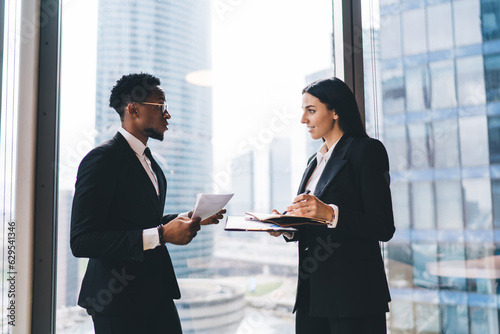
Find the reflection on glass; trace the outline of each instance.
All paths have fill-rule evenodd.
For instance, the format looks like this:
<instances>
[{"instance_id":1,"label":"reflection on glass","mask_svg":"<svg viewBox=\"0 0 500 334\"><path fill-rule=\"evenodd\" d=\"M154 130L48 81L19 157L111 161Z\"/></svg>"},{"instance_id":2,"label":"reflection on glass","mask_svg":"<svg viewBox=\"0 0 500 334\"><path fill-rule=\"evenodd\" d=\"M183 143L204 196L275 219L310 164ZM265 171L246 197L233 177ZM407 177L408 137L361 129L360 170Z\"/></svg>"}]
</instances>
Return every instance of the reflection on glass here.
<instances>
[{"instance_id":1,"label":"reflection on glass","mask_svg":"<svg viewBox=\"0 0 500 334\"><path fill-rule=\"evenodd\" d=\"M405 73L406 85L406 93L407 111L419 111L427 109L430 107L430 83L428 71L427 67L413 67L411 68L407 68Z\"/></svg>"},{"instance_id":2,"label":"reflection on glass","mask_svg":"<svg viewBox=\"0 0 500 334\"><path fill-rule=\"evenodd\" d=\"M461 193L462 194L460 181L456 180L440 180L435 182L436 199L437 227L440 229L463 229L462 199Z\"/></svg>"},{"instance_id":3,"label":"reflection on glass","mask_svg":"<svg viewBox=\"0 0 500 334\"><path fill-rule=\"evenodd\" d=\"M490 163L500 163L500 116L492 116L488 118L488 138Z\"/></svg>"},{"instance_id":4,"label":"reflection on glass","mask_svg":"<svg viewBox=\"0 0 500 334\"><path fill-rule=\"evenodd\" d=\"M434 121L432 125L433 131L433 140L435 153L434 156L434 164L436 168L447 168L458 167L460 163L459 156L458 133L458 123L456 118L439 121Z\"/></svg>"},{"instance_id":5,"label":"reflection on glass","mask_svg":"<svg viewBox=\"0 0 500 334\"><path fill-rule=\"evenodd\" d=\"M500 3L495 0L481 0L481 9L482 31L483 37L485 41L499 39L500 37L500 25L498 24L500 21Z\"/></svg>"},{"instance_id":6,"label":"reflection on glass","mask_svg":"<svg viewBox=\"0 0 500 334\"><path fill-rule=\"evenodd\" d=\"M381 58L385 59L389 58L400 57L401 55L401 21L400 23L401 17L397 11L388 11L381 14L381 25L380 32L381 54Z\"/></svg>"},{"instance_id":7,"label":"reflection on glass","mask_svg":"<svg viewBox=\"0 0 500 334\"><path fill-rule=\"evenodd\" d=\"M443 303L441 307L442 311L442 325L441 332L444 333L469 334L469 330L468 311L467 305L462 304L456 305L451 304Z\"/></svg>"},{"instance_id":8,"label":"reflection on glass","mask_svg":"<svg viewBox=\"0 0 500 334\"><path fill-rule=\"evenodd\" d=\"M494 333L498 333L498 313L495 308L477 307L469 307L469 315L471 323L470 333L473 334Z\"/></svg>"},{"instance_id":9,"label":"reflection on glass","mask_svg":"<svg viewBox=\"0 0 500 334\"><path fill-rule=\"evenodd\" d=\"M399 301L394 301L394 299L391 303L391 314L390 327L394 330L399 331L399 333L403 333L412 332L415 325L414 322L413 305L411 302Z\"/></svg>"},{"instance_id":10,"label":"reflection on glass","mask_svg":"<svg viewBox=\"0 0 500 334\"><path fill-rule=\"evenodd\" d=\"M383 95L384 113L389 114L404 113L405 107L405 84L402 69L388 69L383 72L382 83L383 81Z\"/></svg>"},{"instance_id":11,"label":"reflection on glass","mask_svg":"<svg viewBox=\"0 0 500 334\"><path fill-rule=\"evenodd\" d=\"M485 77L483 67L483 57L479 56L472 56L474 57L459 58L456 60L457 74L457 87L459 104L462 106L480 105L486 103L485 82Z\"/></svg>"},{"instance_id":12,"label":"reflection on glass","mask_svg":"<svg viewBox=\"0 0 500 334\"><path fill-rule=\"evenodd\" d=\"M448 108L455 107L457 103L455 85L455 76L454 65L452 61L446 60L447 61L434 62L429 64L430 68L431 86L431 108L434 109Z\"/></svg>"},{"instance_id":13,"label":"reflection on glass","mask_svg":"<svg viewBox=\"0 0 500 334\"><path fill-rule=\"evenodd\" d=\"M491 181L492 193L493 218L494 227L496 228L500 228L500 180L496 179L495 179Z\"/></svg>"},{"instance_id":14,"label":"reflection on glass","mask_svg":"<svg viewBox=\"0 0 500 334\"><path fill-rule=\"evenodd\" d=\"M480 1L460 0L453 2L453 12L455 36L455 45L460 46L474 44L482 42L480 8Z\"/></svg>"},{"instance_id":15,"label":"reflection on glass","mask_svg":"<svg viewBox=\"0 0 500 334\"><path fill-rule=\"evenodd\" d=\"M437 243L421 242L416 242L416 241L412 243L413 261L414 283L415 286L425 288L429 288L433 289L438 287L439 281L438 276L428 270L427 265L428 263L432 263L437 261Z\"/></svg>"},{"instance_id":16,"label":"reflection on glass","mask_svg":"<svg viewBox=\"0 0 500 334\"><path fill-rule=\"evenodd\" d=\"M486 96L488 102L493 102L500 101L500 54L492 54L484 57L484 63L486 75L485 74Z\"/></svg>"},{"instance_id":17,"label":"reflection on glass","mask_svg":"<svg viewBox=\"0 0 500 334\"><path fill-rule=\"evenodd\" d=\"M406 129L404 125L391 125L391 131L384 133L384 143L386 146L388 152L391 171L398 171L405 170L408 166L408 149Z\"/></svg>"},{"instance_id":18,"label":"reflection on glass","mask_svg":"<svg viewBox=\"0 0 500 334\"><path fill-rule=\"evenodd\" d=\"M429 6L427 10L427 24L429 33L429 51L446 50L453 46L453 35L451 11L451 2L440 4L433 6Z\"/></svg>"},{"instance_id":19,"label":"reflection on glass","mask_svg":"<svg viewBox=\"0 0 500 334\"><path fill-rule=\"evenodd\" d=\"M438 245L438 262L429 264L431 273L439 276L439 283L440 289L451 291L466 291L467 287L466 285L467 281L465 272L466 268L465 259L465 247L463 242L443 242Z\"/></svg>"},{"instance_id":20,"label":"reflection on glass","mask_svg":"<svg viewBox=\"0 0 500 334\"><path fill-rule=\"evenodd\" d=\"M460 147L461 164L466 167L475 166L482 166L487 165L489 161L488 154L489 151L488 146L488 134L486 120L486 116L477 116L473 117L464 117L459 119Z\"/></svg>"},{"instance_id":21,"label":"reflection on glass","mask_svg":"<svg viewBox=\"0 0 500 334\"><path fill-rule=\"evenodd\" d=\"M397 229L394 239L387 243L387 267L392 296L390 327L391 333L498 333L499 313L497 298L499 282L496 271L500 266L498 246L494 249L491 243L500 226L500 183L497 165L500 161L500 124L497 105L500 100L500 19L500 3L496 0L408 1L381 0L380 5L379 71L383 121L382 133L390 158L394 212ZM365 38L378 38L370 35L371 22L364 22ZM408 216L413 223L408 227ZM398 92L402 86L404 94Z\"/></svg>"},{"instance_id":22,"label":"reflection on glass","mask_svg":"<svg viewBox=\"0 0 500 334\"><path fill-rule=\"evenodd\" d=\"M413 208L412 213L412 225L414 229L435 229L435 219L434 214L435 210L434 205L434 193L433 186L432 182L415 182L411 184L411 207Z\"/></svg>"},{"instance_id":23,"label":"reflection on glass","mask_svg":"<svg viewBox=\"0 0 500 334\"><path fill-rule=\"evenodd\" d=\"M402 15L403 44L404 54L407 55L412 55L421 53L426 52L427 48L427 43L425 38L422 38L422 36L426 36L427 32L425 21L425 8L420 8L418 9L404 11Z\"/></svg>"},{"instance_id":24,"label":"reflection on glass","mask_svg":"<svg viewBox=\"0 0 500 334\"><path fill-rule=\"evenodd\" d=\"M391 185L391 190L393 205L393 211L395 224L397 230L406 230L410 228L410 214L409 210L411 206L409 202L409 188L408 183L404 182L393 182Z\"/></svg>"},{"instance_id":25,"label":"reflection on glass","mask_svg":"<svg viewBox=\"0 0 500 334\"><path fill-rule=\"evenodd\" d=\"M410 166L413 168L428 168L434 165L434 150L433 143L431 139L431 133L429 123L413 123L408 125L408 132L410 144L410 149L409 153L410 161Z\"/></svg>"},{"instance_id":26,"label":"reflection on glass","mask_svg":"<svg viewBox=\"0 0 500 334\"><path fill-rule=\"evenodd\" d=\"M415 320L416 328L418 333L439 333L440 323L439 305L433 304L425 304L423 303L415 305Z\"/></svg>"},{"instance_id":27,"label":"reflection on glass","mask_svg":"<svg viewBox=\"0 0 500 334\"><path fill-rule=\"evenodd\" d=\"M462 183L464 195L464 199L465 221L467 228L474 229L491 229L492 225L492 213L491 200L490 196L485 196L485 194L491 194L490 183L488 179L463 179Z\"/></svg>"},{"instance_id":28,"label":"reflection on glass","mask_svg":"<svg viewBox=\"0 0 500 334\"><path fill-rule=\"evenodd\" d=\"M394 241L388 249L389 266L388 277L389 283L391 287L402 288L407 288L413 286L413 260L411 247L406 243L396 243Z\"/></svg>"}]
</instances>

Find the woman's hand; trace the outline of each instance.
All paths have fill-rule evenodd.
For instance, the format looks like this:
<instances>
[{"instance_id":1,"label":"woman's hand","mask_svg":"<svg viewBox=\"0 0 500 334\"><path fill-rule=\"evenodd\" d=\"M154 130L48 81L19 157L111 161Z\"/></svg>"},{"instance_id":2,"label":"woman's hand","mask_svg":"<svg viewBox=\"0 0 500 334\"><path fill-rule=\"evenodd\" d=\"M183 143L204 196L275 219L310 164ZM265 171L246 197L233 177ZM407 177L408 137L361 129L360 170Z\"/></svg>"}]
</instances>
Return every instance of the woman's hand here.
<instances>
[{"instance_id":1,"label":"woman's hand","mask_svg":"<svg viewBox=\"0 0 500 334\"><path fill-rule=\"evenodd\" d=\"M282 232L276 231L268 231L268 232L271 236L278 237L282 235ZM274 214L281 214L275 209L273 209L272 212Z\"/></svg>"},{"instance_id":2,"label":"woman's hand","mask_svg":"<svg viewBox=\"0 0 500 334\"><path fill-rule=\"evenodd\" d=\"M320 200L315 196L310 194L301 194L294 198L292 205L288 206L287 209L288 214L315 218L327 221L333 221L334 217L334 211L332 207L326 204Z\"/></svg>"}]
</instances>

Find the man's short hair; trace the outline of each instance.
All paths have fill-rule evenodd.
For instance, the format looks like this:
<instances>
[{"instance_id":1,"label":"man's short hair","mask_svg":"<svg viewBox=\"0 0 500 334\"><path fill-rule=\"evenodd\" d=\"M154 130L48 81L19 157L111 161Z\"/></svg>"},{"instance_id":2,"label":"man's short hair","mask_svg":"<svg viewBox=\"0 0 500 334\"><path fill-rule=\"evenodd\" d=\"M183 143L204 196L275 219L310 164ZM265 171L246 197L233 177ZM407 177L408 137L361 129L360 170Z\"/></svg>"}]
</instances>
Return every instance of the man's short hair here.
<instances>
[{"instance_id":1,"label":"man's short hair","mask_svg":"<svg viewBox=\"0 0 500 334\"><path fill-rule=\"evenodd\" d=\"M118 80L112 89L109 101L109 106L115 110L120 115L120 119L123 120L125 107L132 102L141 102L146 100L151 94L154 88L160 85L160 79L148 73L131 73L133 74L124 75Z\"/></svg>"}]
</instances>

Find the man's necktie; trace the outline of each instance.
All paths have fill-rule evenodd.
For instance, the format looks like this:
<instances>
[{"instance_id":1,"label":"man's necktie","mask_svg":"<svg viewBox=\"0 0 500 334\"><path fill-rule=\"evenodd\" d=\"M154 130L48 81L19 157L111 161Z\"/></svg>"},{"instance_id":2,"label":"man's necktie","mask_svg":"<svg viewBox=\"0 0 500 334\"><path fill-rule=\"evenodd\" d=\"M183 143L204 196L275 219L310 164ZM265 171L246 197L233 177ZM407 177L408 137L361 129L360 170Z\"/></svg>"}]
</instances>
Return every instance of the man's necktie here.
<instances>
[{"instance_id":1,"label":"man's necktie","mask_svg":"<svg viewBox=\"0 0 500 334\"><path fill-rule=\"evenodd\" d=\"M162 172L160 167L153 157L149 147L146 147L144 151L144 153L149 160L150 160L152 169L153 169L154 174L156 174L156 179L158 187L160 187L159 176Z\"/></svg>"}]
</instances>

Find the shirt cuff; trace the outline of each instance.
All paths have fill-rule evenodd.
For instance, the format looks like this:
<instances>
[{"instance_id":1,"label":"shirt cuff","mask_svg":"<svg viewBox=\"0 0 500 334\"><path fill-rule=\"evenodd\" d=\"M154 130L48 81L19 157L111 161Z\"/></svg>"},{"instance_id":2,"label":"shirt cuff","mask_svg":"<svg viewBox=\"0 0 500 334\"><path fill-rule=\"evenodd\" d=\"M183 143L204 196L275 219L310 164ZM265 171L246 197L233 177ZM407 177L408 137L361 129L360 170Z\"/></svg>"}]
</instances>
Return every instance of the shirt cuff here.
<instances>
[{"instance_id":1,"label":"shirt cuff","mask_svg":"<svg viewBox=\"0 0 500 334\"><path fill-rule=\"evenodd\" d=\"M160 245L160 242L158 232L158 228L154 227L155 228L151 228L143 230L143 236L142 234L143 240L143 250L146 250L153 249Z\"/></svg>"},{"instance_id":2,"label":"shirt cuff","mask_svg":"<svg viewBox=\"0 0 500 334\"><path fill-rule=\"evenodd\" d=\"M333 208L334 212L334 216L332 221L327 221L327 227L330 228L335 228L337 227L339 212L339 210L337 206L333 204L329 204L329 206Z\"/></svg>"}]
</instances>

